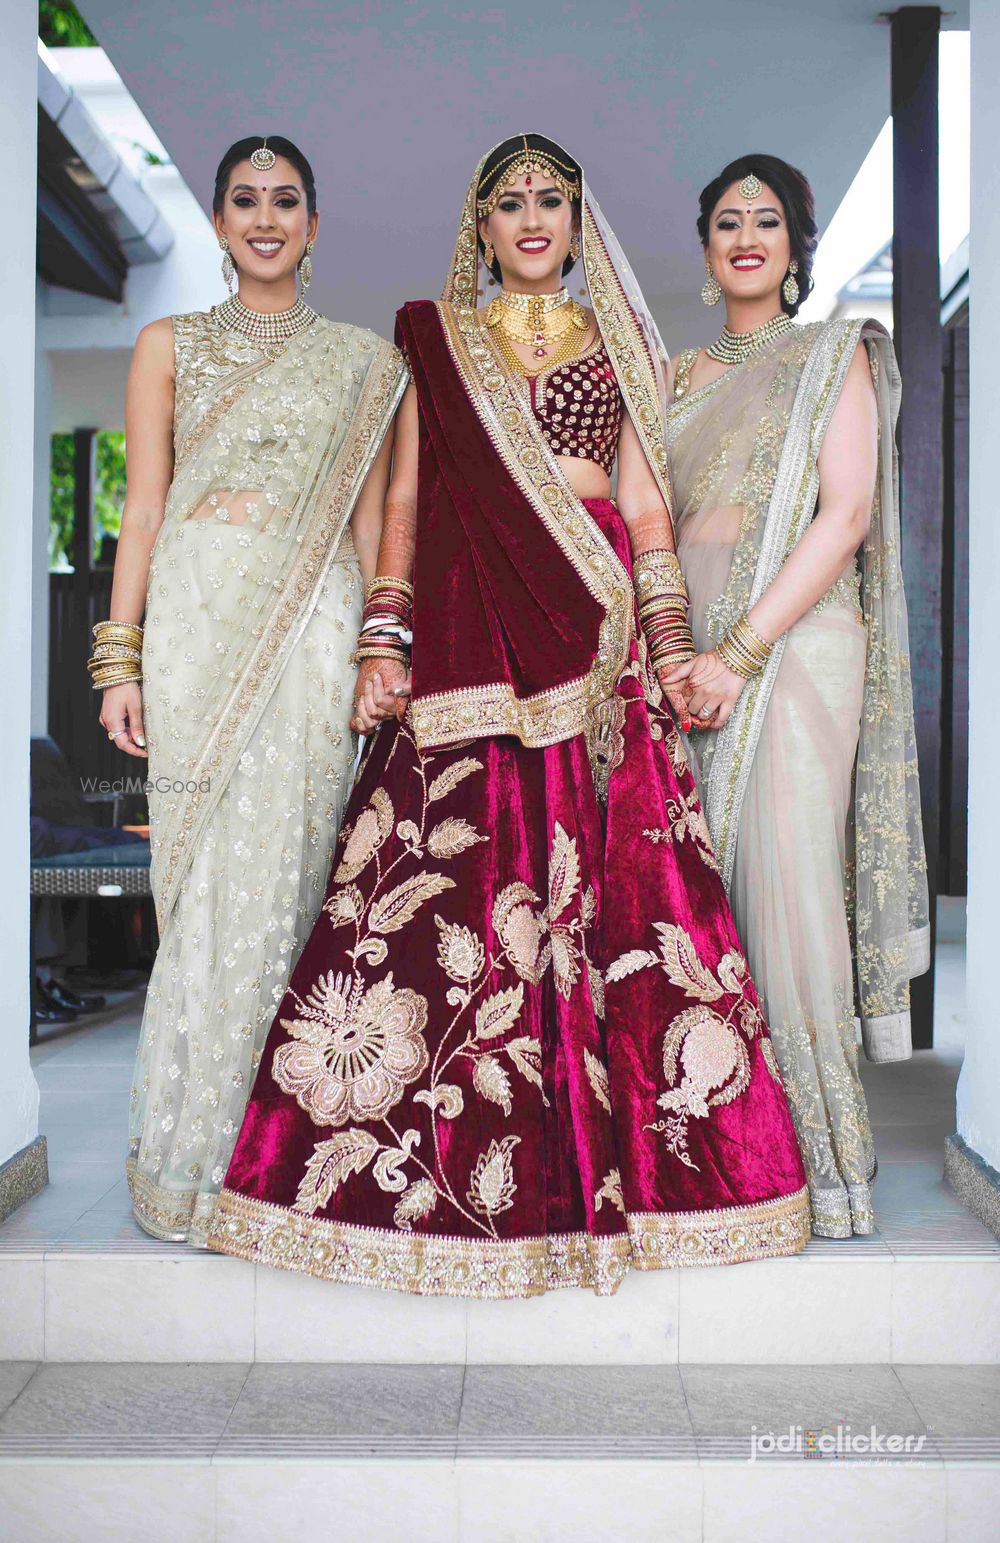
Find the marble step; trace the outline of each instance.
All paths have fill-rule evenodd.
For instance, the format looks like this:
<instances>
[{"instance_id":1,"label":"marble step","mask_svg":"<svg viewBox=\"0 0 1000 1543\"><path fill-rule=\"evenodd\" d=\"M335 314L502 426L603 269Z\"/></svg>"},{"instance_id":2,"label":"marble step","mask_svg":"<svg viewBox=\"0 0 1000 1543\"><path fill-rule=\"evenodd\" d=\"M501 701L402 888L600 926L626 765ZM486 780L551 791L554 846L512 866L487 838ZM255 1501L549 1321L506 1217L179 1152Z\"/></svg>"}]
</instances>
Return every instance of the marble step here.
<instances>
[{"instance_id":1,"label":"marble step","mask_svg":"<svg viewBox=\"0 0 1000 1543\"><path fill-rule=\"evenodd\" d=\"M570 1289L527 1301L464 1301L345 1287L172 1245L111 1243L36 1245L9 1239L0 1255L0 1359L113 1362L359 1362L521 1365L540 1363L653 1366L704 1362L831 1365L853 1363L1000 1363L1000 1246L981 1229L984 1238L916 1249L878 1237L846 1243L811 1242L800 1257L726 1267L696 1268L631 1275L612 1299Z\"/></svg>"},{"instance_id":2,"label":"marble step","mask_svg":"<svg viewBox=\"0 0 1000 1543\"><path fill-rule=\"evenodd\" d=\"M993 1539L1000 1496L1000 1368L978 1366L831 1366L537 1367L297 1364L109 1365L18 1362L0 1365L0 1538L19 1543L245 1543L306 1537L367 1543L633 1543L799 1542L806 1529L811 1542L985 1543Z\"/></svg>"}]
</instances>

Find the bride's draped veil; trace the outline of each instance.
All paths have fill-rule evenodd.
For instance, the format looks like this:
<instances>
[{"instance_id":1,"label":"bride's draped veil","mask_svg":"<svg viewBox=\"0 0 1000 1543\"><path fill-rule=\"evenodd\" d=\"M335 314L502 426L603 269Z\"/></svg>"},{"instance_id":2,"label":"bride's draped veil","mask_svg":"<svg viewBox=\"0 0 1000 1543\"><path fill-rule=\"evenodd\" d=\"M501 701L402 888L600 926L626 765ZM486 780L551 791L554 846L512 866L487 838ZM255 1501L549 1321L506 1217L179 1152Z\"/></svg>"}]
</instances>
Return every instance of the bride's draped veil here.
<instances>
[{"instance_id":1,"label":"bride's draped veil","mask_svg":"<svg viewBox=\"0 0 1000 1543\"><path fill-rule=\"evenodd\" d=\"M581 270L602 337L614 367L622 395L668 509L672 509L664 434L667 394L668 359L654 319L647 306L637 280L583 173L581 229ZM477 236L476 198L484 166L499 146L494 146L477 163L464 201L449 273L441 300L456 307L476 307L479 284L479 254Z\"/></svg>"}]
</instances>

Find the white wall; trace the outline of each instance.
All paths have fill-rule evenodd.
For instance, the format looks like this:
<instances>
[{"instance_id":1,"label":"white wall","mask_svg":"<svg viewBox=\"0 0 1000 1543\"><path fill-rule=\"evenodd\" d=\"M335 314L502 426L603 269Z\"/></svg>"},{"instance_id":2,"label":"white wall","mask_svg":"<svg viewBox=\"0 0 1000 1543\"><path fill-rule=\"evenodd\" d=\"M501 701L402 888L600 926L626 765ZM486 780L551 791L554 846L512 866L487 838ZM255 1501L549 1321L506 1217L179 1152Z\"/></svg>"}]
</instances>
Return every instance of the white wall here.
<instances>
[{"instance_id":1,"label":"white wall","mask_svg":"<svg viewBox=\"0 0 1000 1543\"><path fill-rule=\"evenodd\" d=\"M48 554L50 512L50 451L52 380L50 357L41 342L36 313L34 404L34 493L32 505L31 631L31 736L45 735L48 725L49 595Z\"/></svg>"},{"instance_id":2,"label":"white wall","mask_svg":"<svg viewBox=\"0 0 1000 1543\"><path fill-rule=\"evenodd\" d=\"M3 297L4 367L0 372L0 656L5 662L3 702L4 755L0 759L0 1119L0 1162L22 1148L38 1134L38 1090L28 1061L29 993L29 751L31 679L26 664L30 650L34 414L36 137L36 9L20 0L0 0L0 145L4 146L6 205L18 214L8 219L0 253L0 293Z\"/></svg>"},{"instance_id":3,"label":"white wall","mask_svg":"<svg viewBox=\"0 0 1000 1543\"><path fill-rule=\"evenodd\" d=\"M1000 581L1000 527L991 447L1000 417L1000 382L995 365L1000 336L1000 266L995 259L1000 240L1000 208L996 200L996 148L1000 141L1000 9L994 0L972 0L972 211L970 245L971 315L970 618L969 853L966 1053L957 1092L957 1127L967 1144L1000 1171L1000 997L996 965L998 921L1000 917L1000 809L996 794L997 769L1000 764L1000 717L996 702L996 665L998 641L996 598Z\"/></svg>"}]
</instances>

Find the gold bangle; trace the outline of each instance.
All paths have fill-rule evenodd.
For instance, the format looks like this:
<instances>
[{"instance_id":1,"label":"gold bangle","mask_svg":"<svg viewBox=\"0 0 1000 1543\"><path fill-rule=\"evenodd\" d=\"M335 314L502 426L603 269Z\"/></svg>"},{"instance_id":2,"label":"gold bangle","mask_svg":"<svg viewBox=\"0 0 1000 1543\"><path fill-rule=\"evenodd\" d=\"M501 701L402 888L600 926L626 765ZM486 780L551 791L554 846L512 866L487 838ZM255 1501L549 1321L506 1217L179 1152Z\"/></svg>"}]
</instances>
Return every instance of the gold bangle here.
<instances>
[{"instance_id":1,"label":"gold bangle","mask_svg":"<svg viewBox=\"0 0 1000 1543\"><path fill-rule=\"evenodd\" d=\"M107 621L103 621L95 624L92 628L92 635L99 641L118 638L141 639L144 628L139 624Z\"/></svg>"}]
</instances>

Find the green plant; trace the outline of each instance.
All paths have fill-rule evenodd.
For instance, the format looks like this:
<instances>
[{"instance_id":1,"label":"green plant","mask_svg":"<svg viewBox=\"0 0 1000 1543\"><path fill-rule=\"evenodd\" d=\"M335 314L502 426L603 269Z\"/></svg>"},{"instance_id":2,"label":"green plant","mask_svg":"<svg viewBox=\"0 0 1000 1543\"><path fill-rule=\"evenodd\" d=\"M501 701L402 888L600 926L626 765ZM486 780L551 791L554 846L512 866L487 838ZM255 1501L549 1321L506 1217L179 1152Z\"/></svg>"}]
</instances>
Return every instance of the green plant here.
<instances>
[{"instance_id":1,"label":"green plant","mask_svg":"<svg viewBox=\"0 0 1000 1543\"><path fill-rule=\"evenodd\" d=\"M38 34L42 42L51 47L98 47L96 40L76 7L71 4L55 4L48 0L39 0L38 23Z\"/></svg>"},{"instance_id":2,"label":"green plant","mask_svg":"<svg viewBox=\"0 0 1000 1543\"><path fill-rule=\"evenodd\" d=\"M98 560L105 537L118 538L125 495L125 436L121 432L99 431L96 437L96 465L93 520L93 560ZM50 529L49 550L50 568L64 569L70 566L74 523L74 437L70 432L51 435L50 486Z\"/></svg>"}]
</instances>

